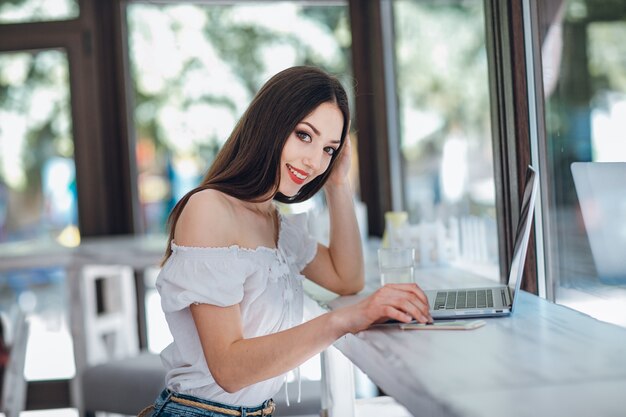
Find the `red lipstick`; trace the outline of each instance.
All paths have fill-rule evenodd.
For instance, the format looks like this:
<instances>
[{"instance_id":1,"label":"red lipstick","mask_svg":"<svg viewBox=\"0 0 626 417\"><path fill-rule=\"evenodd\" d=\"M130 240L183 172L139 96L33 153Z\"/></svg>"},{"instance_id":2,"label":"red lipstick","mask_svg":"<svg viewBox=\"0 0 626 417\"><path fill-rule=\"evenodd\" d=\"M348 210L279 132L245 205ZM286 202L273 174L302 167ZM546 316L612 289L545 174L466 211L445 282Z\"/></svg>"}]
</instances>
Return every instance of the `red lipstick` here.
<instances>
[{"instance_id":1,"label":"red lipstick","mask_svg":"<svg viewBox=\"0 0 626 417\"><path fill-rule=\"evenodd\" d=\"M289 164L286 164L289 175L292 180L292 181L298 185L302 185L308 176L309 174L306 172L298 169L294 167ZM300 177L296 175L296 174L300 175Z\"/></svg>"}]
</instances>

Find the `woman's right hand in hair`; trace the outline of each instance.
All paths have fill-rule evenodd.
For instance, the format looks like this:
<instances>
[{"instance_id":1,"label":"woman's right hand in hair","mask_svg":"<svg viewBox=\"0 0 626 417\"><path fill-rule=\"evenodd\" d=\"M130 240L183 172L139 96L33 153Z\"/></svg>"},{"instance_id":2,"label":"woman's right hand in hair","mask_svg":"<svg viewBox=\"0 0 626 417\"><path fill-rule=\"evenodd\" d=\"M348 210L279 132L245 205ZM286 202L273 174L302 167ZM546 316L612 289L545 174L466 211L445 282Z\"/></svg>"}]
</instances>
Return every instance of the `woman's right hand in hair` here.
<instances>
[{"instance_id":1,"label":"woman's right hand in hair","mask_svg":"<svg viewBox=\"0 0 626 417\"><path fill-rule=\"evenodd\" d=\"M348 333L356 333L367 328L373 324L382 323L391 320L407 323L413 320L423 323L433 322L429 310L428 298L417 284L387 284L356 304L333 310L341 319L344 330Z\"/></svg>"}]
</instances>

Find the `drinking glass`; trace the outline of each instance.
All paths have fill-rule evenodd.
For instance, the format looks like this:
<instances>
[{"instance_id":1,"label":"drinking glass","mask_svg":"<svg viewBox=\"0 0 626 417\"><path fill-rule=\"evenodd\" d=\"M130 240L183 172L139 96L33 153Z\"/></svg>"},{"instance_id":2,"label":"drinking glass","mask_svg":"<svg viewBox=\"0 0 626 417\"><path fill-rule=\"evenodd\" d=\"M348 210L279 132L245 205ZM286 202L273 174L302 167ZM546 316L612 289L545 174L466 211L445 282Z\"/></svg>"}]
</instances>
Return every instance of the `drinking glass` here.
<instances>
[{"instance_id":1,"label":"drinking glass","mask_svg":"<svg viewBox=\"0 0 626 417\"><path fill-rule=\"evenodd\" d=\"M379 269L381 281L381 285L392 283L413 283L414 261L415 252L414 248L380 248L378 252Z\"/></svg>"}]
</instances>

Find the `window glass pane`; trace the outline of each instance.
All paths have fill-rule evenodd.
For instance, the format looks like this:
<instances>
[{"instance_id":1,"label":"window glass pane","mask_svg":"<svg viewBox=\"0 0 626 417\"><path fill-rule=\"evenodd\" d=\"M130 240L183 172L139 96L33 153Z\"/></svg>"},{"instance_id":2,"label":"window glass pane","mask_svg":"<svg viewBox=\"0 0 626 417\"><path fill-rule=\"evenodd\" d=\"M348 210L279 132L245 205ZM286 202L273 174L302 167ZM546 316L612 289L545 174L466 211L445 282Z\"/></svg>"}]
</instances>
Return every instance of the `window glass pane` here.
<instances>
[{"instance_id":1,"label":"window glass pane","mask_svg":"<svg viewBox=\"0 0 626 417\"><path fill-rule=\"evenodd\" d=\"M471 268L495 279L499 279L497 236L495 216L495 192L490 125L488 74L485 39L483 1L418 1L398 0L393 2L396 64L400 126L400 152L403 171L404 205L410 217L412 245L418 248L420 262L423 266L453 263Z\"/></svg>"},{"instance_id":2,"label":"window glass pane","mask_svg":"<svg viewBox=\"0 0 626 417\"><path fill-rule=\"evenodd\" d=\"M546 136L545 155L548 171L544 173L549 195L549 210L547 218L553 223L548 231L550 242L546 247L549 273L556 301L580 310L599 318L626 326L626 228L626 195L610 186L623 183L626 176L626 164L597 182L595 171L583 173L592 189L591 195L579 177L574 183L573 169L611 169L606 162L626 162L626 71L626 17L622 3L606 1L567 1L542 2L538 5L545 100ZM571 167L574 162L606 163L599 166L579 168Z\"/></svg>"},{"instance_id":3,"label":"window glass pane","mask_svg":"<svg viewBox=\"0 0 626 417\"><path fill-rule=\"evenodd\" d=\"M60 49L0 54L0 253L5 255L13 250L48 246L50 239L67 246L78 244L77 210L74 155L71 117L68 60L66 53ZM8 316L18 307L26 313L30 322L30 335L26 356L25 375L28 380L41 380L73 377L74 366L65 310L66 305L65 272L60 268L39 267L19 270L6 270L6 266L0 269L0 314Z\"/></svg>"},{"instance_id":4,"label":"window glass pane","mask_svg":"<svg viewBox=\"0 0 626 417\"><path fill-rule=\"evenodd\" d=\"M129 48L133 84L138 184L144 226L148 232L163 232L167 217L172 207L187 191L198 185L217 152L228 136L255 93L270 76L287 67L302 64L317 65L339 76L347 89L352 85L349 55L351 42L347 5L309 2L237 2L233 4L182 4L173 4L130 4L128 8Z\"/></svg>"},{"instance_id":5,"label":"window glass pane","mask_svg":"<svg viewBox=\"0 0 626 417\"><path fill-rule=\"evenodd\" d=\"M74 244L78 236L74 154L70 105L68 63L66 53L55 49L36 52L0 53L0 243L41 238L51 238L65 244Z\"/></svg>"},{"instance_id":6,"label":"window glass pane","mask_svg":"<svg viewBox=\"0 0 626 417\"><path fill-rule=\"evenodd\" d=\"M79 6L77 0L11 0L0 2L0 23L18 23L44 21L67 20L79 17Z\"/></svg>"}]
</instances>

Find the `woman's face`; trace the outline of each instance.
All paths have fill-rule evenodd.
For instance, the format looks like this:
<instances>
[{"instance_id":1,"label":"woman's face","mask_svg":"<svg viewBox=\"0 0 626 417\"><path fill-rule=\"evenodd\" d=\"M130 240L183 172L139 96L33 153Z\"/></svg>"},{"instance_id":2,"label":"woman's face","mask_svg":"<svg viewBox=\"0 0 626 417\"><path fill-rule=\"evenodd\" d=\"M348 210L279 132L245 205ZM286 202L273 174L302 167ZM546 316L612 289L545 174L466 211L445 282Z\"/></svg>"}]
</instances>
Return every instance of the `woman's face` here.
<instances>
[{"instance_id":1,"label":"woman's face","mask_svg":"<svg viewBox=\"0 0 626 417\"><path fill-rule=\"evenodd\" d=\"M325 172L329 165L333 154L339 147L341 143L341 135L343 127L343 115L335 103L323 103L301 121L297 125L287 140L283 149L281 157L280 182L278 191L286 196L294 196L306 184Z\"/></svg>"}]
</instances>

